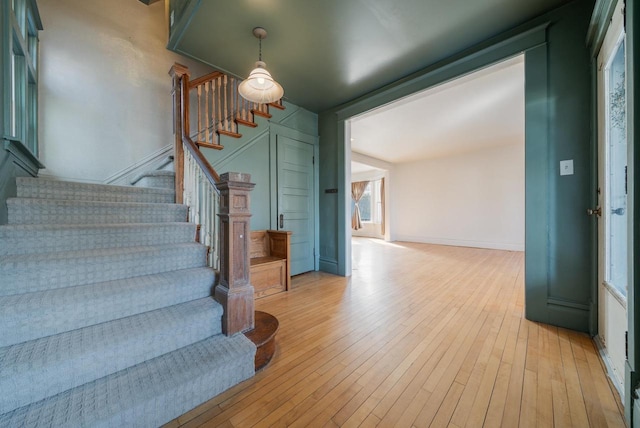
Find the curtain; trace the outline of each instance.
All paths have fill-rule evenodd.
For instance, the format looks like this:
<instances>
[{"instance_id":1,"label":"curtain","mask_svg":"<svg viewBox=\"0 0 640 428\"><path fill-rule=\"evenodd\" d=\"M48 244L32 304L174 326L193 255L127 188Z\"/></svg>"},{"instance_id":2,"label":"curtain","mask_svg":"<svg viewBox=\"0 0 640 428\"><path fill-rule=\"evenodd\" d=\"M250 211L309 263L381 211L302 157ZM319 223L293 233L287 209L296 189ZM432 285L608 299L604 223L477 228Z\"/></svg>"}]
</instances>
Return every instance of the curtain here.
<instances>
[{"instance_id":1,"label":"curtain","mask_svg":"<svg viewBox=\"0 0 640 428\"><path fill-rule=\"evenodd\" d=\"M352 182L351 187L352 198L355 204L354 211L352 214L352 229L355 230L362 228L360 213L359 205L358 204L364 193L369 182L367 181L362 181L358 182Z\"/></svg>"},{"instance_id":2,"label":"curtain","mask_svg":"<svg viewBox=\"0 0 640 428\"><path fill-rule=\"evenodd\" d=\"M385 236L385 180L383 176L380 181L380 190L381 212L381 235Z\"/></svg>"}]
</instances>

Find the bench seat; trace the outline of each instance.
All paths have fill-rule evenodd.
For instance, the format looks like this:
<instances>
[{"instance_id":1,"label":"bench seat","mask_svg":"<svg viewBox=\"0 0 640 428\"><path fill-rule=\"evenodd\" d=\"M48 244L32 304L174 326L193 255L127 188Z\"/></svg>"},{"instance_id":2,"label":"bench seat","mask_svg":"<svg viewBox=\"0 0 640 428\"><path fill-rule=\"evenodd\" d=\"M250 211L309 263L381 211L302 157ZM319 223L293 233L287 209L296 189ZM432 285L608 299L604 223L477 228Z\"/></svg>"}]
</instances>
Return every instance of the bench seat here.
<instances>
[{"instance_id":1,"label":"bench seat","mask_svg":"<svg viewBox=\"0 0 640 428\"><path fill-rule=\"evenodd\" d=\"M251 283L254 288L254 296L256 299L288 290L290 283L290 236L292 232L287 231L265 230L251 231L250 264Z\"/></svg>"}]
</instances>

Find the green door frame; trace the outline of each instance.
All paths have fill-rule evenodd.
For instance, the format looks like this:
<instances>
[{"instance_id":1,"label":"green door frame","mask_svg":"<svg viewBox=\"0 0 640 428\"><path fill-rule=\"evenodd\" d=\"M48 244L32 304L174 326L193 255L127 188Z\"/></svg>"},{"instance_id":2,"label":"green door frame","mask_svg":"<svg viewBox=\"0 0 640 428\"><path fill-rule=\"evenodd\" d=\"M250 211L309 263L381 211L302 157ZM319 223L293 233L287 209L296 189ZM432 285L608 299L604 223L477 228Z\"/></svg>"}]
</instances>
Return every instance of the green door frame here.
<instances>
[{"instance_id":1,"label":"green door frame","mask_svg":"<svg viewBox=\"0 0 640 428\"><path fill-rule=\"evenodd\" d=\"M525 110L526 124L525 141L526 265L525 314L528 319L581 331L588 332L597 307L592 285L594 280L589 270L592 241L589 232L590 221L584 210L589 207L590 171L589 57L584 40L592 10L592 3L575 1L549 13L351 102L322 113L319 120L320 137L321 188L338 188L332 195L320 194L321 205L331 216L321 216L321 269L343 275L347 274L347 236L349 200L346 179L350 147L346 135L345 124L350 118L418 92L523 53L525 57ZM559 177L558 160L575 158L578 166L574 177Z\"/></svg>"},{"instance_id":2,"label":"green door frame","mask_svg":"<svg viewBox=\"0 0 640 428\"><path fill-rule=\"evenodd\" d=\"M526 169L525 173L526 247L525 259L526 271L526 315L528 319L562 326L583 331L588 331L589 320L594 308L590 303L573 301L553 297L550 293L551 264L549 254L552 239L548 232L551 228L551 209L549 195L553 171L550 164L550 133L549 128L550 114L548 74L548 28L551 22L544 22L525 31L514 31L511 36L485 42L482 47L471 52L464 52L441 65L416 76L411 76L392 87L381 91L337 111L338 173L338 190L340 195L347 195L345 160L348 156L349 145L345 141L345 122L352 117L414 93L459 77L523 53L525 57L525 115L526 119L525 142ZM343 275L347 273L346 247L348 202L346 197L339 200L338 211L338 234L339 238L338 273Z\"/></svg>"}]
</instances>

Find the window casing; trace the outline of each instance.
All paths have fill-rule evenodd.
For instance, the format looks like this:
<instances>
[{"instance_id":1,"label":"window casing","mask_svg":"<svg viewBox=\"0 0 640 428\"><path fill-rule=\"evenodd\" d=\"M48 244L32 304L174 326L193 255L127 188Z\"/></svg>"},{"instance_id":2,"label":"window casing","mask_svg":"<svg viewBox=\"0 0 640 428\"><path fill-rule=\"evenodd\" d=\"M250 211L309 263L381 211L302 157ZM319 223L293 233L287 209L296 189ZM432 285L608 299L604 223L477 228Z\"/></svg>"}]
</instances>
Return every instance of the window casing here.
<instances>
[{"instance_id":1,"label":"window casing","mask_svg":"<svg viewBox=\"0 0 640 428\"><path fill-rule=\"evenodd\" d=\"M38 157L38 62L39 46L38 33L42 27L35 0L1 0L0 25L1 45L0 47L2 75L0 81L2 88L2 133L4 138L22 143L34 156Z\"/></svg>"}]
</instances>

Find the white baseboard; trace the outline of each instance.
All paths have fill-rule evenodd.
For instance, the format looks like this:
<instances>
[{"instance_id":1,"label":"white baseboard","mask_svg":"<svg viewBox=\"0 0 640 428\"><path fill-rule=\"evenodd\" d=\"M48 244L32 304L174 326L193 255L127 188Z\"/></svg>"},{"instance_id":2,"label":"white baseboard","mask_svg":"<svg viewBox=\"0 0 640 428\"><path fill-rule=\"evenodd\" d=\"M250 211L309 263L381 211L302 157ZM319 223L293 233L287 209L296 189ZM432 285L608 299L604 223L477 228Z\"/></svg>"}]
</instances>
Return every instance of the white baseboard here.
<instances>
[{"instance_id":1,"label":"white baseboard","mask_svg":"<svg viewBox=\"0 0 640 428\"><path fill-rule=\"evenodd\" d=\"M478 241L428 237L409 235L396 235L393 240L401 241L423 243L442 245L467 247L491 249L514 251L524 251L524 243L504 243L496 242Z\"/></svg>"},{"instance_id":2,"label":"white baseboard","mask_svg":"<svg viewBox=\"0 0 640 428\"><path fill-rule=\"evenodd\" d=\"M140 160L105 179L103 183L108 184L127 185L131 185L131 181L136 176L142 172L157 169L164 163L167 157L173 153L173 145L168 145L152 153Z\"/></svg>"}]
</instances>

